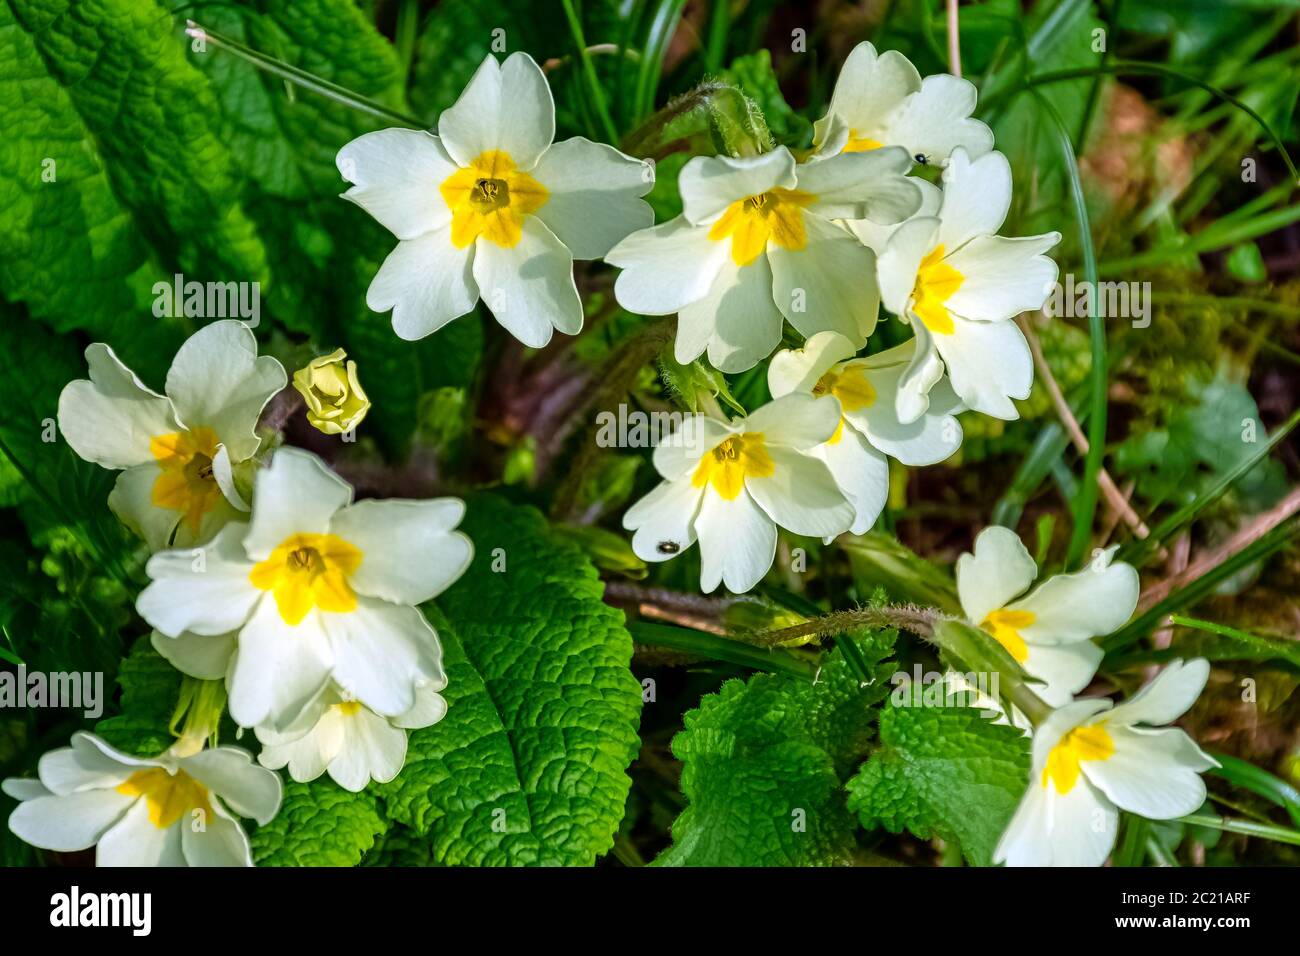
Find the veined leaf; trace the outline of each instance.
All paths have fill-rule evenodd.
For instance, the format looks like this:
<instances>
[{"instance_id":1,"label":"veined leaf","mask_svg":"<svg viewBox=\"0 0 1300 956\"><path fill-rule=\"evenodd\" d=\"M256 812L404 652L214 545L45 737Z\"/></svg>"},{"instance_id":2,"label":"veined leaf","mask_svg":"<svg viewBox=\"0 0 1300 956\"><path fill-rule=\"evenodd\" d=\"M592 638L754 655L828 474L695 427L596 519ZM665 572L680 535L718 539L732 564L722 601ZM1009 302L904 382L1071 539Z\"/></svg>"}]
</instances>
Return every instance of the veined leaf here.
<instances>
[{"instance_id":1,"label":"veined leaf","mask_svg":"<svg viewBox=\"0 0 1300 956\"><path fill-rule=\"evenodd\" d=\"M1029 770L1028 739L1015 727L996 724L969 707L889 706L880 715L880 748L849 783L849 805L866 829L881 827L895 834L907 830L923 840L935 835L959 843L965 856L973 865L990 865L995 846L1025 788Z\"/></svg>"},{"instance_id":2,"label":"veined leaf","mask_svg":"<svg viewBox=\"0 0 1300 956\"><path fill-rule=\"evenodd\" d=\"M94 731L114 747L139 756L153 757L169 748L176 740L169 730L169 723L178 701L182 675L165 659L155 651L147 635L138 640L119 669L118 680L122 690L119 715L99 720Z\"/></svg>"},{"instance_id":3,"label":"veined leaf","mask_svg":"<svg viewBox=\"0 0 1300 956\"><path fill-rule=\"evenodd\" d=\"M148 308L153 282L170 281L175 270L197 281L265 282L269 279L264 247L240 202L241 188L227 148L214 125L218 108L203 77L185 61L182 44L164 8L135 0L113 0L75 5L63 0L13 0L0 10L0 42L7 47L0 73L6 135L0 172L13 201L1 203L5 295L28 302L34 314L59 329L84 328L111 342L142 375L160 372L179 336L179 323L161 323ZM54 160L55 182L42 182L46 158Z\"/></svg>"},{"instance_id":4,"label":"veined leaf","mask_svg":"<svg viewBox=\"0 0 1300 956\"><path fill-rule=\"evenodd\" d=\"M285 782L283 801L276 817L265 826L259 827L250 839L255 864L261 866L322 866L343 867L356 865L387 827L373 792L352 793L340 787L326 776L309 783Z\"/></svg>"},{"instance_id":5,"label":"veined leaf","mask_svg":"<svg viewBox=\"0 0 1300 956\"><path fill-rule=\"evenodd\" d=\"M596 571L577 547L549 531L541 514L487 495L471 498L463 528L475 543L475 560L465 576L437 601L443 613L430 611L443 643L449 711L441 722L411 734L406 766L396 780L377 789L391 818L429 837L437 863L452 865L589 865L611 847L631 783L626 771L638 748L637 726L642 691L628 668L632 647L620 613L603 603Z\"/></svg>"},{"instance_id":6,"label":"veined leaf","mask_svg":"<svg viewBox=\"0 0 1300 956\"><path fill-rule=\"evenodd\" d=\"M874 707L885 695L891 665L879 664L892 647L894 632L883 632L855 640L875 679L864 687L837 650L830 655L815 684L793 676L758 674L745 681L730 680L685 716L685 728L673 741L673 753L684 762L681 787L691 803L672 826L673 846L655 861L657 865L742 866L846 865L853 862L857 847L854 822L846 806L842 783L866 751L874 720Z\"/></svg>"}]
</instances>

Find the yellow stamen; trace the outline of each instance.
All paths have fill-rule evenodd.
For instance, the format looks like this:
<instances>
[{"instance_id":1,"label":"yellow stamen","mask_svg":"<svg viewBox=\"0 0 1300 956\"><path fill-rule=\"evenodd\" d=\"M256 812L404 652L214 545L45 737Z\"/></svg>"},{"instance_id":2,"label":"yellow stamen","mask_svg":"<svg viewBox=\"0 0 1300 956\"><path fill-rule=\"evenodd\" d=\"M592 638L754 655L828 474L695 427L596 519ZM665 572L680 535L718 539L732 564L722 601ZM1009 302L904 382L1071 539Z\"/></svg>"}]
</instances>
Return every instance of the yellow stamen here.
<instances>
[{"instance_id":1,"label":"yellow stamen","mask_svg":"<svg viewBox=\"0 0 1300 956\"><path fill-rule=\"evenodd\" d=\"M458 170L441 183L440 192L452 212L451 240L456 248L465 248L481 236L502 247L513 247L521 240L523 216L534 213L549 200L549 192L529 174L517 170L513 159L505 151L491 150L481 154L467 167Z\"/></svg>"},{"instance_id":2,"label":"yellow stamen","mask_svg":"<svg viewBox=\"0 0 1300 956\"><path fill-rule=\"evenodd\" d=\"M150 450L161 470L151 490L151 503L157 507L182 512L182 519L193 533L197 533L204 515L221 500L222 494L212 470L212 461L217 451L218 439L212 428L198 427L184 432L170 433L151 437Z\"/></svg>"},{"instance_id":3,"label":"yellow stamen","mask_svg":"<svg viewBox=\"0 0 1300 956\"><path fill-rule=\"evenodd\" d=\"M126 796L138 797L143 796L147 802L150 821L161 830L173 825L183 816L197 809L208 815L212 813L206 788L182 770L178 770L173 774L160 767L137 771L115 789Z\"/></svg>"},{"instance_id":4,"label":"yellow stamen","mask_svg":"<svg viewBox=\"0 0 1300 956\"><path fill-rule=\"evenodd\" d=\"M1022 610L1010 610L1003 609L990 612L980 626L984 630L992 635L1008 652L1017 662L1023 664L1029 656L1028 646L1020 633L1021 629L1031 626L1036 619L1034 613Z\"/></svg>"},{"instance_id":5,"label":"yellow stamen","mask_svg":"<svg viewBox=\"0 0 1300 956\"><path fill-rule=\"evenodd\" d=\"M727 500L735 500L742 490L745 477L766 477L774 474L775 466L766 449L762 433L746 433L729 437L701 458L692 479L694 487L703 487L709 483L721 497Z\"/></svg>"},{"instance_id":6,"label":"yellow stamen","mask_svg":"<svg viewBox=\"0 0 1300 956\"><path fill-rule=\"evenodd\" d=\"M769 240L784 249L799 250L806 246L807 239L802 210L816 199L815 195L801 190L775 188L763 193L732 202L710 229L707 237L716 241L731 238L731 256L736 266L746 266L755 261L765 250Z\"/></svg>"},{"instance_id":7,"label":"yellow stamen","mask_svg":"<svg viewBox=\"0 0 1300 956\"><path fill-rule=\"evenodd\" d=\"M314 607L331 612L350 612L357 607L357 598L348 581L348 576L355 572L362 562L363 553L348 542L332 534L299 533L290 536L274 549L268 558L254 566L249 576L251 583L258 589L272 591L282 620L293 627L299 624Z\"/></svg>"},{"instance_id":8,"label":"yellow stamen","mask_svg":"<svg viewBox=\"0 0 1300 956\"><path fill-rule=\"evenodd\" d=\"M1113 740L1101 724L1077 727L1064 736L1050 752L1043 770L1041 784L1046 789L1050 782L1054 784L1058 793L1063 795L1069 793L1077 783L1081 770L1081 761L1096 761L1109 759L1115 752Z\"/></svg>"},{"instance_id":9,"label":"yellow stamen","mask_svg":"<svg viewBox=\"0 0 1300 956\"><path fill-rule=\"evenodd\" d=\"M944 303L963 285L964 275L944 261L944 245L940 244L922 259L914 286L912 310L930 331L947 335L953 334L955 328L953 319Z\"/></svg>"},{"instance_id":10,"label":"yellow stamen","mask_svg":"<svg viewBox=\"0 0 1300 956\"><path fill-rule=\"evenodd\" d=\"M336 709L344 716L351 717L360 711L361 705L359 701L349 700L335 705Z\"/></svg>"}]
</instances>

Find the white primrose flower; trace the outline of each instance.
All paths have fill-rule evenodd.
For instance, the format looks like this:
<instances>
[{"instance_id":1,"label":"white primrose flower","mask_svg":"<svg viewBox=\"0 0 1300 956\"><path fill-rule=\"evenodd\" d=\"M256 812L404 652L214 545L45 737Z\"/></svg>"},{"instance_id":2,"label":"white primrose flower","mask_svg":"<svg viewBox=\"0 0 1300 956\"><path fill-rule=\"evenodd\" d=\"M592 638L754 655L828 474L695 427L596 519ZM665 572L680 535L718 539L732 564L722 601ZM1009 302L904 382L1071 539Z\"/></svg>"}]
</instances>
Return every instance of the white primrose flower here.
<instances>
[{"instance_id":1,"label":"white primrose flower","mask_svg":"<svg viewBox=\"0 0 1300 956\"><path fill-rule=\"evenodd\" d=\"M845 61L835 85L827 115L814 125L814 144L820 156L873 150L890 146L902 146L917 164L945 164L954 148L961 146L974 158L993 149L994 135L987 125L971 117L977 102L977 89L968 81L945 73L922 78L912 63L896 50L878 54L872 43L863 41L856 46Z\"/></svg>"},{"instance_id":2,"label":"white primrose flower","mask_svg":"<svg viewBox=\"0 0 1300 956\"><path fill-rule=\"evenodd\" d=\"M1129 700L1116 706L1108 699L1080 699L1055 711L1034 731L1030 783L995 852L994 860L1012 866L1101 866L1114 844L1120 809L1154 820L1173 819L1196 811L1207 799L1201 772L1220 765L1180 729L1167 727L1190 708L1206 684L1210 666L1205 659L1173 662Z\"/></svg>"},{"instance_id":3,"label":"white primrose flower","mask_svg":"<svg viewBox=\"0 0 1300 956\"><path fill-rule=\"evenodd\" d=\"M825 462L839 487L854 506L855 518L850 530L854 534L865 533L876 521L888 496L889 475L887 455L909 465L930 465L948 458L962 443L962 430L954 415L962 405L944 382L934 386L928 411L913 423L900 423L894 406L899 380L910 359L913 346L911 342L872 356L855 359L855 344L835 332L820 332L809 339L803 349L779 351L768 366L768 388L775 399L793 393L834 396L841 409L841 421L829 439L810 452Z\"/></svg>"},{"instance_id":4,"label":"white primrose flower","mask_svg":"<svg viewBox=\"0 0 1300 956\"><path fill-rule=\"evenodd\" d=\"M5 779L3 791L21 802L8 819L11 832L28 843L51 851L72 852L95 846L97 866L252 866L249 842L235 814L266 824L277 814L283 790L278 775L253 763L249 752L224 745L183 756L170 751L150 760L124 754L92 734L79 732L72 735L70 747L48 752L38 762L38 780Z\"/></svg>"},{"instance_id":5,"label":"white primrose flower","mask_svg":"<svg viewBox=\"0 0 1300 956\"><path fill-rule=\"evenodd\" d=\"M1128 621L1137 604L1140 583L1136 570L1125 562L1112 562L1115 547L1101 553L1081 572L1055 575L1021 598L1037 576L1037 565L1015 533L1001 526L985 528L975 540L974 552L961 555L956 562L956 582L960 604L969 622L991 634L1032 678L1044 682L1033 689L1051 706L1062 706L1091 681L1104 653L1090 638L1110 634Z\"/></svg>"},{"instance_id":6,"label":"white primrose flower","mask_svg":"<svg viewBox=\"0 0 1300 956\"><path fill-rule=\"evenodd\" d=\"M805 337L831 329L861 345L875 328L879 305L874 253L833 221L867 218L884 223L898 223L917 210L921 197L914 181L905 175L910 161L899 148L843 156L797 167L790 150L781 147L751 158L696 157L687 162L678 177L684 213L670 221L630 235L611 250L605 260L623 269L614 288L619 303L630 311L652 315L679 314L674 356L685 365L707 351L710 364L725 372L745 371L770 355L780 342L783 318Z\"/></svg>"},{"instance_id":7,"label":"white primrose flower","mask_svg":"<svg viewBox=\"0 0 1300 956\"><path fill-rule=\"evenodd\" d=\"M393 328L402 339L420 339L472 310L481 296L499 323L526 346L546 346L555 330L576 335L584 315L573 277L573 259L599 259L624 236L653 222L653 212L640 198L654 185L651 165L580 137L553 144L556 109L544 75L533 59L521 51L501 62L487 55L458 100L439 117L438 134L397 128L367 133L344 146L335 158L340 172L353 185L343 196L365 209L400 240L369 286L366 303L376 312L392 311Z\"/></svg>"},{"instance_id":8,"label":"white primrose flower","mask_svg":"<svg viewBox=\"0 0 1300 956\"><path fill-rule=\"evenodd\" d=\"M352 792L361 792L371 780L382 784L395 778L404 765L407 749L407 730L430 726L446 715L446 701L430 686L417 686L414 707L395 718L383 718L336 686L328 689L296 722L280 733L268 728L257 728L255 733L264 746L258 758L263 766L273 769L288 767L290 775L297 782L309 782L326 772L340 786Z\"/></svg>"},{"instance_id":9,"label":"white primrose flower","mask_svg":"<svg viewBox=\"0 0 1300 956\"><path fill-rule=\"evenodd\" d=\"M736 594L751 590L774 563L778 525L798 534L824 538L841 534L851 526L855 512L824 463L808 452L831 437L839 422L839 407L832 398L793 394L772 401L746 417L726 422L694 415L656 447L652 460L664 481L625 512L623 527L634 532L632 550L645 561L666 561L699 540L701 556L701 590L711 593L721 583Z\"/></svg>"},{"instance_id":10,"label":"white primrose flower","mask_svg":"<svg viewBox=\"0 0 1300 956\"><path fill-rule=\"evenodd\" d=\"M203 327L180 346L166 378L165 396L148 389L117 357L108 345L95 342L85 350L91 379L72 381L61 391L58 409L59 430L80 458L121 472L107 502L116 515L155 550L207 541L224 524L247 509L234 485L234 469L255 456L261 441L254 431L265 404L288 383L284 368L271 356L258 356L255 336L243 322L223 319Z\"/></svg>"},{"instance_id":11,"label":"white primrose flower","mask_svg":"<svg viewBox=\"0 0 1300 956\"><path fill-rule=\"evenodd\" d=\"M323 693L332 678L373 711L385 717L398 717L414 708L421 684L439 691L445 683L437 634L416 606L432 598L458 579L471 562L472 546L466 535L454 530L464 514L464 502L454 499L352 501L352 488L308 452L282 446L256 478L250 523L227 526L205 547L156 553L145 568L152 580L136 601L141 616L174 643L164 654L184 672L214 676L233 634L234 651L226 672L230 714L239 725L284 731Z\"/></svg>"},{"instance_id":12,"label":"white primrose flower","mask_svg":"<svg viewBox=\"0 0 1300 956\"><path fill-rule=\"evenodd\" d=\"M957 147L945 172L941 202L936 213L916 216L893 230L878 258L878 272L882 301L887 309L912 326L917 338L916 350L897 397L900 419L911 422L924 413L929 391L946 370L954 390L968 408L1009 421L1019 416L1012 400L1027 398L1033 381L1032 357L1024 336L1012 319L1022 312L1042 308L1057 277L1057 265L1043 254L1061 240L1058 232L1022 238L996 236L1010 208L1012 180L1009 164L1001 153L992 152L972 161L961 147Z\"/></svg>"}]
</instances>

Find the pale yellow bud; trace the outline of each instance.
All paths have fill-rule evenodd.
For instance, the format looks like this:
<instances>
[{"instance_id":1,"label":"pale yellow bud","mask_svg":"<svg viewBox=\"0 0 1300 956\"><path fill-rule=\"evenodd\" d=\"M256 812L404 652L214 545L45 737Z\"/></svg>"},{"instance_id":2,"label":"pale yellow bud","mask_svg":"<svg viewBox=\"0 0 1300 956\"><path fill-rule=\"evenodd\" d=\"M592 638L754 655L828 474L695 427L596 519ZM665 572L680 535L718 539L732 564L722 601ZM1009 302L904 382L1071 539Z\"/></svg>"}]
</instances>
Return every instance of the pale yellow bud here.
<instances>
[{"instance_id":1,"label":"pale yellow bud","mask_svg":"<svg viewBox=\"0 0 1300 956\"><path fill-rule=\"evenodd\" d=\"M357 378L356 363L346 359L345 350L339 349L333 353L314 359L305 367L295 372L293 378L294 387L303 397L307 405L307 417L311 425L326 434L339 434L355 428L365 417L371 405Z\"/></svg>"}]
</instances>

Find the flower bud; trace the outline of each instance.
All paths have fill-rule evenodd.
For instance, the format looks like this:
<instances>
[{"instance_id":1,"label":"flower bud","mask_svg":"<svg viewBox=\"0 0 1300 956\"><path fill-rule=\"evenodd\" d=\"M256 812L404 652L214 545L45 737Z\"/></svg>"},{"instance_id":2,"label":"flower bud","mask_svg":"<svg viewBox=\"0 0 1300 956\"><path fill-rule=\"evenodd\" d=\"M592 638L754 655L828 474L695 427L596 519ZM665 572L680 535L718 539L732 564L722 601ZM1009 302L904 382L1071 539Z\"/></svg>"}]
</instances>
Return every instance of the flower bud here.
<instances>
[{"instance_id":1,"label":"flower bud","mask_svg":"<svg viewBox=\"0 0 1300 956\"><path fill-rule=\"evenodd\" d=\"M313 427L326 434L339 434L355 428L365 417L371 404L357 378L356 363L346 359L345 350L339 349L333 353L313 359L306 367L295 372L293 378L294 387L306 400L308 420Z\"/></svg>"}]
</instances>

